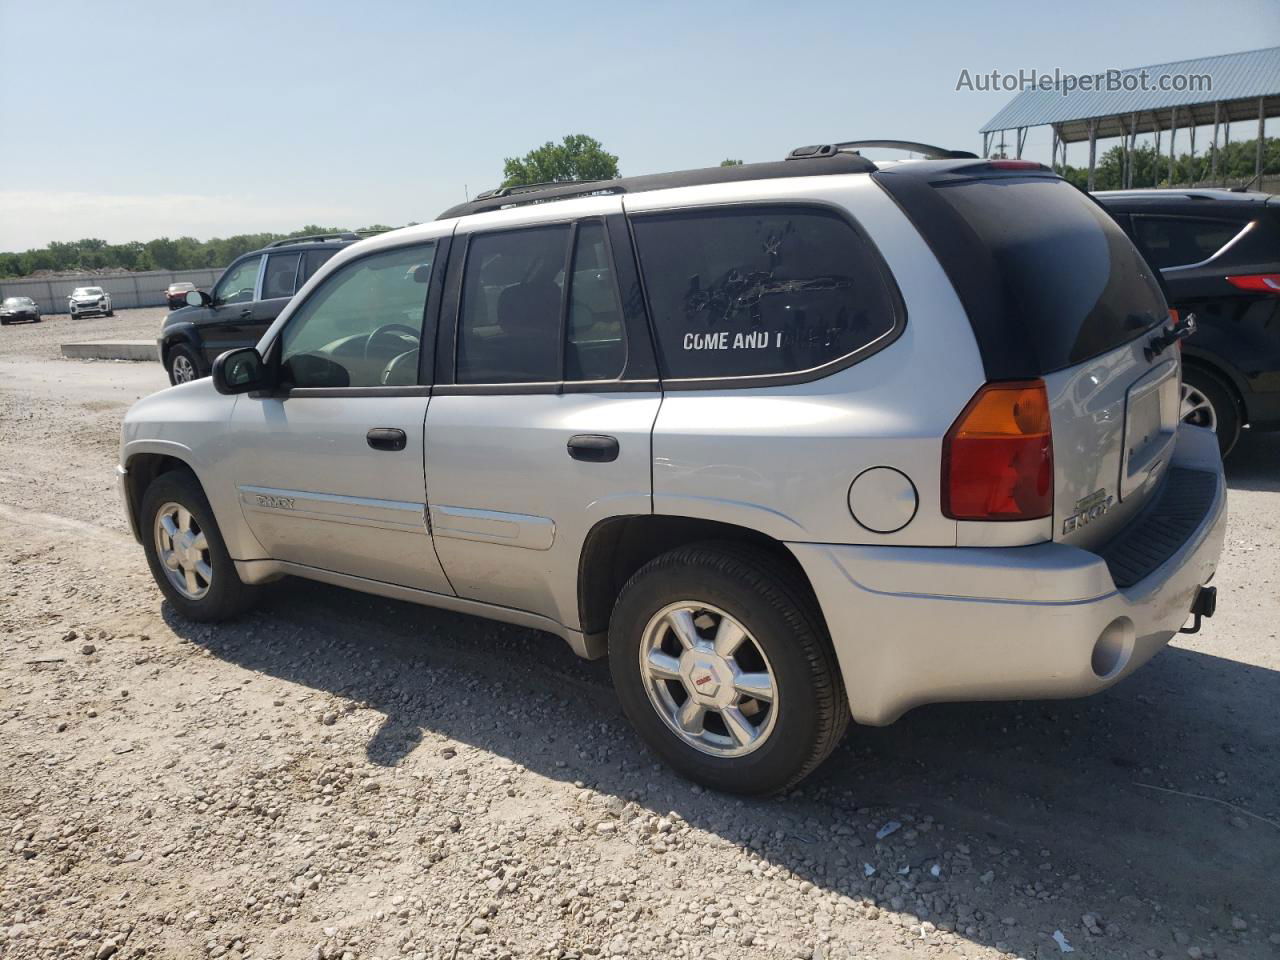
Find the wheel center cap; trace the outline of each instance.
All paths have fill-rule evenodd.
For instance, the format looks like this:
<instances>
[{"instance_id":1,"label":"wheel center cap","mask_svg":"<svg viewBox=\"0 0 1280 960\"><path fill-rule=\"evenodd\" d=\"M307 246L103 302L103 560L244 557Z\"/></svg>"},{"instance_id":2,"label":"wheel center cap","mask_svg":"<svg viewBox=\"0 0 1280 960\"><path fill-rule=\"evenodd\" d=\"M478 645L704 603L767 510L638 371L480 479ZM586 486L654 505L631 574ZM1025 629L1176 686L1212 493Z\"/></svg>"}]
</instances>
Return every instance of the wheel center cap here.
<instances>
[{"instance_id":1,"label":"wheel center cap","mask_svg":"<svg viewBox=\"0 0 1280 960\"><path fill-rule=\"evenodd\" d=\"M730 689L728 668L718 656L702 652L687 654L684 672L687 682L687 687L697 700L710 704L717 704L722 694Z\"/></svg>"}]
</instances>

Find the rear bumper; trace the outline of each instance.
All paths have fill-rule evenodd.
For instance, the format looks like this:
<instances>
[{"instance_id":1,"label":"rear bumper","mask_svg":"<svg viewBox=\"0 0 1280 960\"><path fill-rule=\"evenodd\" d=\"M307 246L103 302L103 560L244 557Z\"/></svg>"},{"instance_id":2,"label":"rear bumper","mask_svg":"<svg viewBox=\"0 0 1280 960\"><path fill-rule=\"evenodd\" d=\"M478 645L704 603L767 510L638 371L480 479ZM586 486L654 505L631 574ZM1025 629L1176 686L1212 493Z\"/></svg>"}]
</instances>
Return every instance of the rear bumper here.
<instances>
[{"instance_id":1,"label":"rear bumper","mask_svg":"<svg viewBox=\"0 0 1280 960\"><path fill-rule=\"evenodd\" d=\"M1213 488L1193 529L1177 548L1134 584L1119 589L1103 556L1057 542L1010 548L930 548L788 544L806 571L821 603L836 651L854 719L864 724L887 725L913 706L942 701L1081 697L1106 689L1152 658L1185 623L1199 587L1213 575L1223 544L1226 522L1226 490L1216 439L1208 430L1182 426L1171 466L1212 475Z\"/></svg>"}]
</instances>

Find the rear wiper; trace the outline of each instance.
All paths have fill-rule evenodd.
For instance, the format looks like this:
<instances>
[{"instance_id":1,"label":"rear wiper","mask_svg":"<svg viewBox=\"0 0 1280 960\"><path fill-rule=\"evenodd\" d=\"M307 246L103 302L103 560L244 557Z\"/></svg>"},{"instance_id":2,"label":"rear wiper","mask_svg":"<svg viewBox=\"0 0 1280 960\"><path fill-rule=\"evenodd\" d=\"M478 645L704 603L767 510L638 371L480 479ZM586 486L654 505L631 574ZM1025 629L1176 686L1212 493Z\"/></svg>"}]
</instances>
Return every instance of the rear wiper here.
<instances>
[{"instance_id":1,"label":"rear wiper","mask_svg":"<svg viewBox=\"0 0 1280 960\"><path fill-rule=\"evenodd\" d=\"M1150 339L1144 349L1144 354L1149 362L1174 343L1187 338L1194 334L1198 328L1196 316L1193 312L1188 314L1172 326L1164 329Z\"/></svg>"}]
</instances>

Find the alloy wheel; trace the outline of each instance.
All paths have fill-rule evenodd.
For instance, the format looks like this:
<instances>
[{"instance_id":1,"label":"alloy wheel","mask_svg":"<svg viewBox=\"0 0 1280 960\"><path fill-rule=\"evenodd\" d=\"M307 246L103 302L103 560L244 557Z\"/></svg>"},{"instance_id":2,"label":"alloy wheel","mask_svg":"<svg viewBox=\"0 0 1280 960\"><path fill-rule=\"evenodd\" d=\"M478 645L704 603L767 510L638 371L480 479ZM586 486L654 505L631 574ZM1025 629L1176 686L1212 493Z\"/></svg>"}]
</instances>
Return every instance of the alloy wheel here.
<instances>
[{"instance_id":1,"label":"alloy wheel","mask_svg":"<svg viewBox=\"0 0 1280 960\"><path fill-rule=\"evenodd\" d=\"M189 382L197 378L194 366L190 359L183 354L179 354L171 360L171 369L173 376L174 384Z\"/></svg>"},{"instance_id":2,"label":"alloy wheel","mask_svg":"<svg viewBox=\"0 0 1280 960\"><path fill-rule=\"evenodd\" d=\"M1206 395L1195 387L1184 382L1182 385L1180 418L1182 422L1201 427L1205 427L1216 432L1218 425L1217 413L1212 403Z\"/></svg>"},{"instance_id":3,"label":"alloy wheel","mask_svg":"<svg viewBox=\"0 0 1280 960\"><path fill-rule=\"evenodd\" d=\"M651 704L674 734L693 748L716 757L739 757L763 747L775 727L778 705L777 685L772 667L759 643L739 621L719 608L690 599L670 604L653 615L643 633L639 650L640 670Z\"/></svg>"},{"instance_id":4,"label":"alloy wheel","mask_svg":"<svg viewBox=\"0 0 1280 960\"><path fill-rule=\"evenodd\" d=\"M157 552L162 568L171 585L184 597L191 600L200 600L208 594L213 578L208 541L198 522L188 509L176 502L166 502L155 514L154 533Z\"/></svg>"}]
</instances>

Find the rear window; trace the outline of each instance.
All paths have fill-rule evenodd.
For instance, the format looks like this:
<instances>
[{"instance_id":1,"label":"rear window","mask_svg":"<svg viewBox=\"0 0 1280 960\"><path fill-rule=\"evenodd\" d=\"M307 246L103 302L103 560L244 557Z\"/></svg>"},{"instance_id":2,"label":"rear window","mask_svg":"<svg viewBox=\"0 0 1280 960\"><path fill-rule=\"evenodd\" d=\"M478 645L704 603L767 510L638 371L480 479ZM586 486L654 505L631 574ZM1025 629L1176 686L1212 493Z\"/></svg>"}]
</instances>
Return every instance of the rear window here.
<instances>
[{"instance_id":1,"label":"rear window","mask_svg":"<svg viewBox=\"0 0 1280 960\"><path fill-rule=\"evenodd\" d=\"M966 303L975 326L999 318L1007 333L1016 328L1031 352L1039 375L1087 361L1126 343L1167 319L1168 310L1152 269L1110 216L1068 183L1060 179L995 177L987 179L960 179L934 184L935 194L967 224L990 259L993 294L985 304ZM975 309L992 312L993 317L974 317Z\"/></svg>"},{"instance_id":2,"label":"rear window","mask_svg":"<svg viewBox=\"0 0 1280 960\"><path fill-rule=\"evenodd\" d=\"M898 318L886 273L870 244L841 215L816 207L769 206L753 208L709 208L666 214L650 214L633 217L633 229L654 326L662 375L670 379L696 379L793 374L818 368L885 341L896 329Z\"/></svg>"},{"instance_id":3,"label":"rear window","mask_svg":"<svg viewBox=\"0 0 1280 960\"><path fill-rule=\"evenodd\" d=\"M1134 215L1132 219L1135 235L1150 263L1158 269L1196 264L1211 258L1243 229L1244 224L1210 219Z\"/></svg>"}]
</instances>

